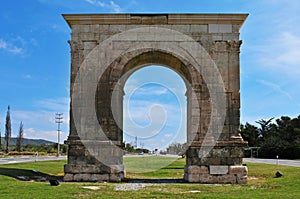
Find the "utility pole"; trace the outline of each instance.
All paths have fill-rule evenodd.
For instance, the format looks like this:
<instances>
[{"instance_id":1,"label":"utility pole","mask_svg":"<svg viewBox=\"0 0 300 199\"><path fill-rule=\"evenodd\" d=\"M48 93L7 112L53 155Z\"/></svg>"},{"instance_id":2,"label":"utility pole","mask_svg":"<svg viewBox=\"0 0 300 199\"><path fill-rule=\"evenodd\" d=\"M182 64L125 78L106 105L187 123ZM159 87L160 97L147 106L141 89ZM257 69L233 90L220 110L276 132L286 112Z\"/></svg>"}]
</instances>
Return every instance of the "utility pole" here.
<instances>
[{"instance_id":1,"label":"utility pole","mask_svg":"<svg viewBox=\"0 0 300 199\"><path fill-rule=\"evenodd\" d=\"M135 148L137 148L137 144L138 144L137 140L137 136L135 136Z\"/></svg>"},{"instance_id":2,"label":"utility pole","mask_svg":"<svg viewBox=\"0 0 300 199\"><path fill-rule=\"evenodd\" d=\"M144 143L140 142L141 149L145 148L144 147Z\"/></svg>"},{"instance_id":3,"label":"utility pole","mask_svg":"<svg viewBox=\"0 0 300 199\"><path fill-rule=\"evenodd\" d=\"M62 121L63 117L63 113L56 113L56 118L55 116L56 122L58 125L57 131L58 133L57 151L57 158L60 154L60 143L59 145L60 141L60 132L61 132L60 128L60 124L64 122Z\"/></svg>"}]
</instances>

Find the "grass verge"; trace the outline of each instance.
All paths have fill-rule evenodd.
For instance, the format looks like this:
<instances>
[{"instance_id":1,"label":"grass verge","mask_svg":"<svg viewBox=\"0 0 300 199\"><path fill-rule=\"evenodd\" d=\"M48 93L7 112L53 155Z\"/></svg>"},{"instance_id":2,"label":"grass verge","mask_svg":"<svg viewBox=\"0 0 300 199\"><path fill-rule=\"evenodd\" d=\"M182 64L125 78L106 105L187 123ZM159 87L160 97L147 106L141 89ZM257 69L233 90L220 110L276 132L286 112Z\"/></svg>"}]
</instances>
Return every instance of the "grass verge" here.
<instances>
[{"instance_id":1,"label":"grass verge","mask_svg":"<svg viewBox=\"0 0 300 199\"><path fill-rule=\"evenodd\" d=\"M1 199L8 198L104 198L300 198L300 167L294 167L260 164L248 163L249 175L249 181L247 185L229 185L231 184L219 185L194 184L188 183L176 183L172 184L166 183L145 183L141 184L129 183L64 183L63 181L59 187L49 186L49 181L43 182L43 178L55 178L60 179L63 175L63 165L67 162L63 161L50 161L46 162L38 162L17 164L5 165L0 165L0 193ZM149 159L145 157L140 159L124 158L125 167L128 171L126 176L130 179L159 179L182 178L185 159L179 159L167 166L156 171L142 173L139 171L144 170L133 163L141 164L144 160L149 166L150 162L155 165L156 160L159 162L164 161L160 159ZM283 177L279 178L275 178L275 173L278 169L283 173Z\"/></svg>"}]
</instances>

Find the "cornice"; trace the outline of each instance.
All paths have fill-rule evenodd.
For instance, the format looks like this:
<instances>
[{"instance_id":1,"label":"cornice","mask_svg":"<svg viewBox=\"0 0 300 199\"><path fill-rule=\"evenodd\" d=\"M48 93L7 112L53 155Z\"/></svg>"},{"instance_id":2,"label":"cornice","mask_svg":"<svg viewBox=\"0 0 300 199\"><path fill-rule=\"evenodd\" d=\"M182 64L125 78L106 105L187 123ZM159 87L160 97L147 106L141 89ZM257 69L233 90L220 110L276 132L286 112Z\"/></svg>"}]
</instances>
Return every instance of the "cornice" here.
<instances>
[{"instance_id":1,"label":"cornice","mask_svg":"<svg viewBox=\"0 0 300 199\"><path fill-rule=\"evenodd\" d=\"M160 14L143 14L133 13L131 14L64 14L62 15L70 27L74 25L94 24L107 25L116 25L143 24L154 25L171 24L175 25L192 24L233 24L237 25L241 27L248 16L248 14Z\"/></svg>"}]
</instances>

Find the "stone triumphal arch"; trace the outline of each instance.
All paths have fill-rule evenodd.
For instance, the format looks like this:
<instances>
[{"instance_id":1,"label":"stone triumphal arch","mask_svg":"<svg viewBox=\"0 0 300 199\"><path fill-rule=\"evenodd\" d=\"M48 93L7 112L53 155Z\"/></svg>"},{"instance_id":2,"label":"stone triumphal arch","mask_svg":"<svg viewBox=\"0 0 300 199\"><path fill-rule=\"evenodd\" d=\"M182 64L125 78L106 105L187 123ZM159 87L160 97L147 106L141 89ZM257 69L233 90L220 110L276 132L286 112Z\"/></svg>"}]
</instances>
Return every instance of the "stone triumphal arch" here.
<instances>
[{"instance_id":1,"label":"stone triumphal arch","mask_svg":"<svg viewBox=\"0 0 300 199\"><path fill-rule=\"evenodd\" d=\"M186 153L186 163L184 177L187 182L214 183L247 183L247 167L242 165L243 149L245 143L239 133L240 115L240 88L239 55L241 42L239 38L239 31L248 14L67 14L63 16L72 30L72 38L69 42L71 47L71 94L70 117L70 133L67 142L69 146L68 153L68 162L65 166L64 181L121 181L124 177L123 152L120 147L123 140L123 87L128 77L135 71L144 66L154 64L168 67L175 71L184 79L187 89L187 135L188 149Z\"/></svg>"}]
</instances>

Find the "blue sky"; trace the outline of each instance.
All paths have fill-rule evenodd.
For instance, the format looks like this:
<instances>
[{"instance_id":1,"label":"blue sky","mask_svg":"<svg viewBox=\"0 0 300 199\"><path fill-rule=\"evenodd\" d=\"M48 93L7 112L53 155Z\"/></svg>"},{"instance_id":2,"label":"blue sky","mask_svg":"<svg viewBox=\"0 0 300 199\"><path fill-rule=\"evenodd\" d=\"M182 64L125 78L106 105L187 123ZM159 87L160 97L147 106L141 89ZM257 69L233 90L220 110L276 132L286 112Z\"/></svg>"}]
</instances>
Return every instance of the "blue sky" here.
<instances>
[{"instance_id":1,"label":"blue sky","mask_svg":"<svg viewBox=\"0 0 300 199\"><path fill-rule=\"evenodd\" d=\"M121 0L106 1L102 0L0 0L0 128L3 136L7 106L11 105L11 111L13 135L17 133L20 122L24 121L25 137L47 139L55 141L57 137L56 128L54 117L56 112L63 112L65 117L62 127L62 138L66 139L68 132L69 82L70 62L69 46L67 42L70 38L70 30L60 14L70 13L120 13L139 12L170 13L250 13L249 17L241 30L241 38L243 42L241 50L241 123L249 122L254 123L257 119L285 116L294 117L300 115L300 86L299 82L300 70L300 0L262 0L258 1L248 0L192 0L188 1L170 0L131 0L127 1ZM177 90L164 88L173 88L182 81L173 71L157 67L142 69L132 76L126 84L127 92L134 90L131 100L130 111L138 111L143 106L153 111L149 113L133 120L144 127L155 120L151 120L151 115L158 111L167 115L166 124L172 127L172 122L178 124L178 117L170 118L177 112L184 116L185 112L184 106L179 108L178 104L184 104L184 87L176 86ZM183 139L184 121L182 125L173 125L175 129L163 129L162 134L151 137L157 142L150 141L157 144L149 147L162 147L171 141ZM164 98L160 99L154 94L146 99L140 96L146 89L149 95L153 89L157 92L165 89ZM164 81L160 82L150 78L147 82L143 81L144 77L154 77L159 73ZM126 135L125 140L131 141L130 135ZM142 144L147 145L146 140L141 140ZM179 137L175 136L174 132L178 132ZM124 126L129 129L130 124ZM167 101L166 98L174 99ZM149 105L150 102L156 106ZM137 101L141 104L133 103Z\"/></svg>"},{"instance_id":2,"label":"blue sky","mask_svg":"<svg viewBox=\"0 0 300 199\"><path fill-rule=\"evenodd\" d=\"M132 74L125 84L125 93L123 106L124 113L124 138L126 142L131 142L135 145L134 138L138 137L137 143L138 147L145 145L152 149L161 148L175 142L179 142L183 143L186 139L186 95L185 97L186 87L184 82L178 74L170 69L160 66L149 66L141 69Z\"/></svg>"}]
</instances>

